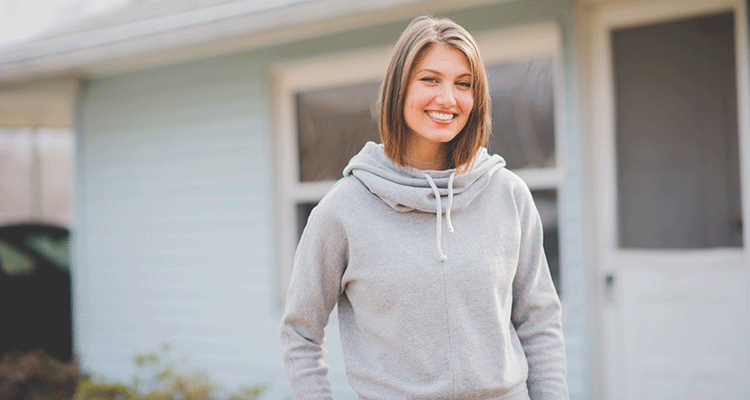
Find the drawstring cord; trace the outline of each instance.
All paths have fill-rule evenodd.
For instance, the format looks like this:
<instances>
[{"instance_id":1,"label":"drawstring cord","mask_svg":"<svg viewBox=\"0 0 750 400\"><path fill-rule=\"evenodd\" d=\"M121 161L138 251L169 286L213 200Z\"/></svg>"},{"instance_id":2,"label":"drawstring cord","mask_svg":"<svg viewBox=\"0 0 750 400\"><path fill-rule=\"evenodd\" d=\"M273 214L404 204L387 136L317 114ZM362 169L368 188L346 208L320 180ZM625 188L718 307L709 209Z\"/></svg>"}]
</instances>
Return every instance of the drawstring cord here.
<instances>
[{"instance_id":1,"label":"drawstring cord","mask_svg":"<svg viewBox=\"0 0 750 400\"><path fill-rule=\"evenodd\" d=\"M437 218L436 228L437 248L440 259L443 262L447 260L447 256L442 252L441 237L442 213L440 195L438 190L432 178L428 174L424 174L429 183L434 193L436 200L436 220Z\"/></svg>"},{"instance_id":2,"label":"drawstring cord","mask_svg":"<svg viewBox=\"0 0 750 400\"><path fill-rule=\"evenodd\" d=\"M442 252L442 213L441 198L438 189L431 176L425 173L425 176L429 183L434 193L436 201L436 232L437 248L440 259L443 262L447 260L447 256ZM453 199L453 181L456 173L455 171L450 174L448 185L448 207L446 211L446 218L450 233L454 233L454 229L452 225L450 216Z\"/></svg>"},{"instance_id":3,"label":"drawstring cord","mask_svg":"<svg viewBox=\"0 0 750 400\"><path fill-rule=\"evenodd\" d=\"M448 207L446 213L446 218L450 233L454 233L454 229L451 222L451 212L454 192L453 194L453 184L454 178L456 174L454 170L451 174L449 178L448 187L449 192L448 197Z\"/></svg>"}]
</instances>

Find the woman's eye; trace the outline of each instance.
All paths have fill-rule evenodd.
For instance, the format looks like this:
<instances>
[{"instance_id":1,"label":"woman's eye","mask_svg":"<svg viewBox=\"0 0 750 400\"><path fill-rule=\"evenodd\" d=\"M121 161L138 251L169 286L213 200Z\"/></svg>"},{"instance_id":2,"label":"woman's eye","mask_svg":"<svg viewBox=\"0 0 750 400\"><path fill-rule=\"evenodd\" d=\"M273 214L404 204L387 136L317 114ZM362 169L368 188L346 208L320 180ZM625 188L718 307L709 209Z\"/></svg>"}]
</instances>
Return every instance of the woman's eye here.
<instances>
[{"instance_id":1,"label":"woman's eye","mask_svg":"<svg viewBox=\"0 0 750 400\"><path fill-rule=\"evenodd\" d=\"M436 83L437 81L437 79L433 77L424 77L420 79L422 81L432 83Z\"/></svg>"},{"instance_id":2,"label":"woman's eye","mask_svg":"<svg viewBox=\"0 0 750 400\"><path fill-rule=\"evenodd\" d=\"M460 86L464 88L471 88L471 83L469 82L458 82L458 86Z\"/></svg>"}]
</instances>

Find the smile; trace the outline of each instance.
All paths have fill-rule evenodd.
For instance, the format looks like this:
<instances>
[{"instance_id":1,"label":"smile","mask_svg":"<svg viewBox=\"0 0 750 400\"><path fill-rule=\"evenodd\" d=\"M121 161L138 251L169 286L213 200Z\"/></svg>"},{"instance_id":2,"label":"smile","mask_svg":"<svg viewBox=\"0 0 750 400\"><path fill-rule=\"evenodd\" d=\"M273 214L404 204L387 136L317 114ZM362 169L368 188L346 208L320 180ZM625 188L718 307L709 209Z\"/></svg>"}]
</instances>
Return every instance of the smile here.
<instances>
[{"instance_id":1,"label":"smile","mask_svg":"<svg viewBox=\"0 0 750 400\"><path fill-rule=\"evenodd\" d=\"M448 122L452 120L456 115L452 113L448 113L435 111L426 111L426 114L430 117L441 122Z\"/></svg>"}]
</instances>

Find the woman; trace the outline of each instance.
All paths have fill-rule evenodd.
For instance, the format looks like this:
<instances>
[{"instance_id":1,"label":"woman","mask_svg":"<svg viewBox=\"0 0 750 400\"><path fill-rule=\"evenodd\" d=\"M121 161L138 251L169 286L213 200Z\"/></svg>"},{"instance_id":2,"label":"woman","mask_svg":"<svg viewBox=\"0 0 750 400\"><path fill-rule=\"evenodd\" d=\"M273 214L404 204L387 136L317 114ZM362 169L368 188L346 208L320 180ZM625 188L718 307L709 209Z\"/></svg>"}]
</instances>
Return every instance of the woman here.
<instances>
[{"instance_id":1,"label":"woman","mask_svg":"<svg viewBox=\"0 0 750 400\"><path fill-rule=\"evenodd\" d=\"M528 187L505 167L502 157L488 154L484 147L490 131L490 103L485 70L471 34L450 20L419 17L408 26L397 42L382 86L379 107L382 146L369 142L349 163L342 178L312 211L298 247L281 332L286 370L295 399L331 399L328 366L324 364L324 330L333 307L338 304L340 331L349 383L362 399L564 399L568 397L559 303L542 249L542 226Z\"/></svg>"}]
</instances>

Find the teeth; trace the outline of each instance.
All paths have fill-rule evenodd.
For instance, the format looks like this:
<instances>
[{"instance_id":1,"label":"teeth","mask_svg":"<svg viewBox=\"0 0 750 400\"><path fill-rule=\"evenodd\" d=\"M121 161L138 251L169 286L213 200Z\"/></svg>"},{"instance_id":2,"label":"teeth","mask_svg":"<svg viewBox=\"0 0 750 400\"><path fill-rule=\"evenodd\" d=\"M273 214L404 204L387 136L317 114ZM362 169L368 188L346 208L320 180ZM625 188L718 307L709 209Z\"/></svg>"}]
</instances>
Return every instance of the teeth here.
<instances>
[{"instance_id":1,"label":"teeth","mask_svg":"<svg viewBox=\"0 0 750 400\"><path fill-rule=\"evenodd\" d=\"M427 114L431 117L437 119L446 121L452 119L454 114L446 113L428 112Z\"/></svg>"}]
</instances>

